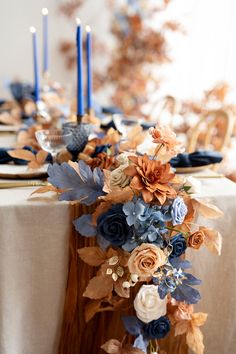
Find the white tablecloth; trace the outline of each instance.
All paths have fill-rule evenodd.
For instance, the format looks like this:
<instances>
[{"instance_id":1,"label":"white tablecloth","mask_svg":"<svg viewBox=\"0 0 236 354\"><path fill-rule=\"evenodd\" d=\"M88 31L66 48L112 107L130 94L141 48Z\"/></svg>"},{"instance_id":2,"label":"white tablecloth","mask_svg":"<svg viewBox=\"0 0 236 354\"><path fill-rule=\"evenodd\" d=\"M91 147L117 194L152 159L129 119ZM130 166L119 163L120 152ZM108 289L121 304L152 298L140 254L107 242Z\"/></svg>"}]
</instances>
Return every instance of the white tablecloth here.
<instances>
[{"instance_id":1,"label":"white tablecloth","mask_svg":"<svg viewBox=\"0 0 236 354\"><path fill-rule=\"evenodd\" d=\"M36 200L26 201L33 188L20 188L16 189L0 190L0 354L56 354L57 352L62 317L67 276L68 252L68 242L70 229L69 210L68 204L54 201L40 201Z\"/></svg>"}]
</instances>

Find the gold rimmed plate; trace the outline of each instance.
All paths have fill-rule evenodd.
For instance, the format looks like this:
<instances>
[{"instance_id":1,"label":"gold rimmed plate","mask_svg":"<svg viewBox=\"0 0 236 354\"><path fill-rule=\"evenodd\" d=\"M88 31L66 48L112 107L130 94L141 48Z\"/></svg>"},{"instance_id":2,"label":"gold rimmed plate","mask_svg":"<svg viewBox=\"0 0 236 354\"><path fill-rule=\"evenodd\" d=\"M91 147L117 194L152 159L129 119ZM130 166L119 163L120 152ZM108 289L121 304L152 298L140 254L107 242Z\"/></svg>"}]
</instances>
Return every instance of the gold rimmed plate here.
<instances>
[{"instance_id":1,"label":"gold rimmed plate","mask_svg":"<svg viewBox=\"0 0 236 354\"><path fill-rule=\"evenodd\" d=\"M44 164L43 166L38 169L29 169L27 165L18 165L4 164L0 164L0 178L5 178L12 179L10 178L17 179L29 179L34 178L47 176L47 174L48 164Z\"/></svg>"},{"instance_id":2,"label":"gold rimmed plate","mask_svg":"<svg viewBox=\"0 0 236 354\"><path fill-rule=\"evenodd\" d=\"M209 165L205 165L193 167L178 167L174 169L176 169L176 173L179 174L186 174L199 172L207 169L211 169L213 165L211 164L207 164Z\"/></svg>"}]
</instances>

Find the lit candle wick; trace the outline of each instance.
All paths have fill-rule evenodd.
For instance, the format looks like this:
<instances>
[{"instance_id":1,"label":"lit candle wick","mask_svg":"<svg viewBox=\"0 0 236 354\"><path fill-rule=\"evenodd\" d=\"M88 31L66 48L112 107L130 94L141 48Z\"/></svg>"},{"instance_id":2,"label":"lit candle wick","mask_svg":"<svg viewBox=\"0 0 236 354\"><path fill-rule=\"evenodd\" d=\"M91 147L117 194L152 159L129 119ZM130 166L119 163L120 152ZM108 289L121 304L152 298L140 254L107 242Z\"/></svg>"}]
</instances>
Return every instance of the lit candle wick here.
<instances>
[{"instance_id":1,"label":"lit candle wick","mask_svg":"<svg viewBox=\"0 0 236 354\"><path fill-rule=\"evenodd\" d=\"M91 29L89 25L86 25L85 30L86 28L86 32L91 32Z\"/></svg>"},{"instance_id":2,"label":"lit candle wick","mask_svg":"<svg viewBox=\"0 0 236 354\"><path fill-rule=\"evenodd\" d=\"M81 21L80 18L76 18L76 22L79 27L81 25Z\"/></svg>"},{"instance_id":3,"label":"lit candle wick","mask_svg":"<svg viewBox=\"0 0 236 354\"><path fill-rule=\"evenodd\" d=\"M31 33L35 33L36 32L36 28L34 27L32 25L29 29Z\"/></svg>"},{"instance_id":4,"label":"lit candle wick","mask_svg":"<svg viewBox=\"0 0 236 354\"><path fill-rule=\"evenodd\" d=\"M46 16L47 14L48 16L48 9L47 8L43 8L42 11L42 15Z\"/></svg>"}]
</instances>

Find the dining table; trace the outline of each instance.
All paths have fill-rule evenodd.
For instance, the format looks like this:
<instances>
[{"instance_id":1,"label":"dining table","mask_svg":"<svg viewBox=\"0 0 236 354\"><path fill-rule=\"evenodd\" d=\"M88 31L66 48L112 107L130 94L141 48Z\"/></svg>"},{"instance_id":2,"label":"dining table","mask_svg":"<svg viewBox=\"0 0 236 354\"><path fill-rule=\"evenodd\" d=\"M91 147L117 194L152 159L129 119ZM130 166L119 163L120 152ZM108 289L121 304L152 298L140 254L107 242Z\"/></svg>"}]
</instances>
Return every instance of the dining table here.
<instances>
[{"instance_id":1,"label":"dining table","mask_svg":"<svg viewBox=\"0 0 236 354\"><path fill-rule=\"evenodd\" d=\"M72 226L71 205L67 202L58 201L56 193L49 193L44 195L32 194L37 187L26 186L11 188L0 188L0 354L58 354L58 349L62 325L68 273L69 251L69 237ZM236 211L236 184L210 170L204 170L193 174L201 183L201 188L198 197L218 206L225 214L218 219L204 220L204 224L220 231L223 238L223 245L221 257L210 253L204 247L197 251L193 250L188 250L186 258L192 262L192 273L203 281L199 288L202 298L195 311L208 312L208 321L202 329L204 336L205 354L223 354L236 353L236 284L235 280L236 268L236 259L235 255L236 245L235 229ZM6 180L0 178L0 184ZM0 135L0 148L2 146Z\"/></svg>"}]
</instances>

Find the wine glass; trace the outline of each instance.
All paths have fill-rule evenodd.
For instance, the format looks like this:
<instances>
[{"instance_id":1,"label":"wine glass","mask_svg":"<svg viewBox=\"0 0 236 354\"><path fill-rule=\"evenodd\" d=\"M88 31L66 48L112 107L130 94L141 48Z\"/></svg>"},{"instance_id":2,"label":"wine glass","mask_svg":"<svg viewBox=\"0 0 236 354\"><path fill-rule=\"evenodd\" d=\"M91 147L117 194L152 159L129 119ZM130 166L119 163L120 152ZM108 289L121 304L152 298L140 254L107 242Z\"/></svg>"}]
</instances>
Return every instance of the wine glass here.
<instances>
[{"instance_id":1,"label":"wine glass","mask_svg":"<svg viewBox=\"0 0 236 354\"><path fill-rule=\"evenodd\" d=\"M71 142L72 136L72 132L66 132L66 133L60 130L56 129L52 129L48 130L40 130L35 132L35 135L38 142L42 148L44 150L50 153L54 162L56 162L56 158L58 153L63 149Z\"/></svg>"},{"instance_id":2,"label":"wine glass","mask_svg":"<svg viewBox=\"0 0 236 354\"><path fill-rule=\"evenodd\" d=\"M140 123L140 120L136 118L130 117L124 117L123 115L119 114L114 114L113 116L113 120L118 131L122 134L124 140L127 136L130 130L131 130Z\"/></svg>"}]
</instances>

